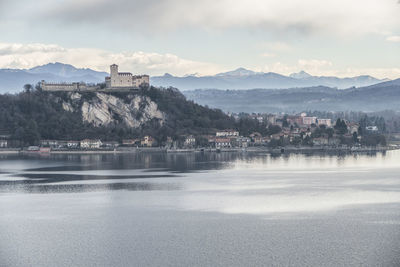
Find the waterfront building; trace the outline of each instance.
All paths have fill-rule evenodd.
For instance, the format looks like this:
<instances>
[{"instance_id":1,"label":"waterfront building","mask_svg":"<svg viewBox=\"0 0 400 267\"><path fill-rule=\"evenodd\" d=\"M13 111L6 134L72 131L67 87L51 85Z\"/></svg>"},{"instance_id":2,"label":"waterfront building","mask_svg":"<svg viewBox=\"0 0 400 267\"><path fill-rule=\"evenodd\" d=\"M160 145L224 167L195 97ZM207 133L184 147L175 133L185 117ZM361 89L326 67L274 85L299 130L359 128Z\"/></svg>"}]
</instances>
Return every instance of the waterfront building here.
<instances>
[{"instance_id":1,"label":"waterfront building","mask_svg":"<svg viewBox=\"0 0 400 267\"><path fill-rule=\"evenodd\" d=\"M95 140L89 139L85 139L81 141L80 142L80 147L83 149L99 149L101 147L102 143L100 140L96 139Z\"/></svg>"},{"instance_id":2,"label":"waterfront building","mask_svg":"<svg viewBox=\"0 0 400 267\"><path fill-rule=\"evenodd\" d=\"M8 141L6 140L0 140L0 148L7 148L8 146Z\"/></svg>"},{"instance_id":3,"label":"waterfront building","mask_svg":"<svg viewBox=\"0 0 400 267\"><path fill-rule=\"evenodd\" d=\"M144 136L142 140L141 141L141 146L150 147L152 147L154 142L154 139L150 136Z\"/></svg>"}]
</instances>

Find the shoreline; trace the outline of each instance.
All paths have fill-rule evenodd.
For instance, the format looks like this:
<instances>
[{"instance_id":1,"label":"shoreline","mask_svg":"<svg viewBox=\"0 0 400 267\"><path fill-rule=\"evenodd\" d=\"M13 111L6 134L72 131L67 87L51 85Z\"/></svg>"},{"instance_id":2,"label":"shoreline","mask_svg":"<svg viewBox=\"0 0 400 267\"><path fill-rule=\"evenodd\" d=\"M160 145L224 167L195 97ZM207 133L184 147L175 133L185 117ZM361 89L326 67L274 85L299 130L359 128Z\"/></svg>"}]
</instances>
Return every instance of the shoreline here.
<instances>
[{"instance_id":1,"label":"shoreline","mask_svg":"<svg viewBox=\"0 0 400 267\"><path fill-rule=\"evenodd\" d=\"M345 152L352 153L363 152L361 153L370 152L383 152L400 149L399 147L339 147L335 148L331 147L285 147L279 148L257 147L250 147L246 148L224 148L218 149L214 148L194 149L177 149L155 148L127 148L111 150L53 150L49 152L29 151L18 149L0 149L0 155L9 154L32 155L66 154L118 154L141 153L172 153L176 154L181 153L218 153L235 152L235 153L242 152L257 152L277 154L292 153L311 153L315 152L320 153L334 153Z\"/></svg>"}]
</instances>

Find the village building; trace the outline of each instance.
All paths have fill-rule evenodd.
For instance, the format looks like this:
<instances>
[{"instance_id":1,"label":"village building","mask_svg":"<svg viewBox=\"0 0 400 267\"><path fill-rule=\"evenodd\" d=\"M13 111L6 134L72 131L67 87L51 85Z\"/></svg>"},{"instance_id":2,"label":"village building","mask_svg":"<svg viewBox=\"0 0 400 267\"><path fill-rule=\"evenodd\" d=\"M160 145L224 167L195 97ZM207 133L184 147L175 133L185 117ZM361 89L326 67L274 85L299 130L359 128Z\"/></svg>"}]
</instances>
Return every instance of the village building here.
<instances>
[{"instance_id":1,"label":"village building","mask_svg":"<svg viewBox=\"0 0 400 267\"><path fill-rule=\"evenodd\" d=\"M324 137L321 137L317 138L313 138L313 144L317 146L322 146L329 145L329 139Z\"/></svg>"},{"instance_id":2,"label":"village building","mask_svg":"<svg viewBox=\"0 0 400 267\"><path fill-rule=\"evenodd\" d=\"M1 140L0 138L0 148L7 148L8 146L8 141L6 140Z\"/></svg>"},{"instance_id":3,"label":"village building","mask_svg":"<svg viewBox=\"0 0 400 267\"><path fill-rule=\"evenodd\" d=\"M79 148L80 144L80 142L78 141L67 141L67 145L68 149L75 149Z\"/></svg>"},{"instance_id":4,"label":"village building","mask_svg":"<svg viewBox=\"0 0 400 267\"><path fill-rule=\"evenodd\" d=\"M303 117L302 120L303 118L302 124L304 125L308 125L317 124L317 117Z\"/></svg>"},{"instance_id":5,"label":"village building","mask_svg":"<svg viewBox=\"0 0 400 267\"><path fill-rule=\"evenodd\" d=\"M326 127L330 127L332 126L332 122L331 119L322 119L318 118L317 120L317 124L318 126L325 125Z\"/></svg>"},{"instance_id":6,"label":"village building","mask_svg":"<svg viewBox=\"0 0 400 267\"><path fill-rule=\"evenodd\" d=\"M59 142L56 140L42 140L41 139L40 144L42 147L46 147L57 148L59 146Z\"/></svg>"},{"instance_id":7,"label":"village building","mask_svg":"<svg viewBox=\"0 0 400 267\"><path fill-rule=\"evenodd\" d=\"M263 143L263 138L261 134L257 132L253 132L255 133L250 134L251 141L255 144L259 145Z\"/></svg>"},{"instance_id":8,"label":"village building","mask_svg":"<svg viewBox=\"0 0 400 267\"><path fill-rule=\"evenodd\" d=\"M196 144L196 140L194 136L192 135L187 136L185 137L184 146L187 147L194 147Z\"/></svg>"},{"instance_id":9,"label":"village building","mask_svg":"<svg viewBox=\"0 0 400 267\"><path fill-rule=\"evenodd\" d=\"M80 147L83 149L99 149L101 147L102 143L100 140L96 139L96 140L89 139L85 139L81 141L80 142Z\"/></svg>"},{"instance_id":10,"label":"village building","mask_svg":"<svg viewBox=\"0 0 400 267\"><path fill-rule=\"evenodd\" d=\"M378 130L379 130L377 126L367 126L365 129L370 132L378 132Z\"/></svg>"},{"instance_id":11,"label":"village building","mask_svg":"<svg viewBox=\"0 0 400 267\"><path fill-rule=\"evenodd\" d=\"M276 120L276 116L274 115L267 115L267 119L266 117L268 123L273 125L274 123L275 125Z\"/></svg>"},{"instance_id":12,"label":"village building","mask_svg":"<svg viewBox=\"0 0 400 267\"><path fill-rule=\"evenodd\" d=\"M62 140L58 141L58 148L67 148L68 146L68 141L67 141Z\"/></svg>"},{"instance_id":13,"label":"village building","mask_svg":"<svg viewBox=\"0 0 400 267\"><path fill-rule=\"evenodd\" d=\"M154 139L150 136L144 136L141 141L141 146L148 147L152 147L154 142Z\"/></svg>"},{"instance_id":14,"label":"village building","mask_svg":"<svg viewBox=\"0 0 400 267\"><path fill-rule=\"evenodd\" d=\"M240 137L235 138L235 140L231 141L231 145L236 146L234 147L246 148L248 147L251 141L252 140L248 137L238 136Z\"/></svg>"},{"instance_id":15,"label":"village building","mask_svg":"<svg viewBox=\"0 0 400 267\"><path fill-rule=\"evenodd\" d=\"M350 134L357 133L358 133L359 125L358 123L349 122L348 124L347 122L347 127L348 131Z\"/></svg>"},{"instance_id":16,"label":"village building","mask_svg":"<svg viewBox=\"0 0 400 267\"><path fill-rule=\"evenodd\" d=\"M226 137L239 136L239 132L237 130L227 129L228 130L218 131L216 132L216 136L219 137Z\"/></svg>"},{"instance_id":17,"label":"village building","mask_svg":"<svg viewBox=\"0 0 400 267\"><path fill-rule=\"evenodd\" d=\"M215 146L216 148L231 147L231 143L229 142L232 141L228 138L216 138L215 141Z\"/></svg>"},{"instance_id":18,"label":"village building","mask_svg":"<svg viewBox=\"0 0 400 267\"><path fill-rule=\"evenodd\" d=\"M102 147L107 148L117 148L119 145L120 144L116 141L106 141L102 142Z\"/></svg>"},{"instance_id":19,"label":"village building","mask_svg":"<svg viewBox=\"0 0 400 267\"><path fill-rule=\"evenodd\" d=\"M303 124L303 117L299 116L288 116L287 118L287 122L291 125L296 125L298 126Z\"/></svg>"}]
</instances>

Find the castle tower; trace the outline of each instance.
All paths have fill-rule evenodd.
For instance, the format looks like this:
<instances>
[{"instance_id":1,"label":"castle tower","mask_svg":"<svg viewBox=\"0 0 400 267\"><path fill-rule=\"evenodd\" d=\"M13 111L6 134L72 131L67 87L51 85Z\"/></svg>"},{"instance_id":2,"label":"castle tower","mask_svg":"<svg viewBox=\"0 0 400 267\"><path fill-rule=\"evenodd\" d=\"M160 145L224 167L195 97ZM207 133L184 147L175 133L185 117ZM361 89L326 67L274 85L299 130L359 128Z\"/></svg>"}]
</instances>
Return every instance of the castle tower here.
<instances>
[{"instance_id":1,"label":"castle tower","mask_svg":"<svg viewBox=\"0 0 400 267\"><path fill-rule=\"evenodd\" d=\"M114 64L110 65L110 74L111 82L111 86L113 86L117 83L118 75L118 65Z\"/></svg>"}]
</instances>

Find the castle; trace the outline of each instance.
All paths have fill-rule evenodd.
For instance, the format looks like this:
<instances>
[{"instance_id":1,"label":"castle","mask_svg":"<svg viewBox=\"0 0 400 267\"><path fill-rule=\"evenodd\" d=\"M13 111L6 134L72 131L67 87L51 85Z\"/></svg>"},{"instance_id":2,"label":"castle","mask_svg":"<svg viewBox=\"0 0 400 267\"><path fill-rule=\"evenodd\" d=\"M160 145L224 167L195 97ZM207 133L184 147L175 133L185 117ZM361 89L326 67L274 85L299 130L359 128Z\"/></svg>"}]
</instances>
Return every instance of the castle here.
<instances>
[{"instance_id":1,"label":"castle","mask_svg":"<svg viewBox=\"0 0 400 267\"><path fill-rule=\"evenodd\" d=\"M145 84L149 84L149 76L147 75L132 75L132 73L126 72L118 72L118 65L114 64L110 66L110 76L105 78L106 88L139 88L140 85Z\"/></svg>"},{"instance_id":2,"label":"castle","mask_svg":"<svg viewBox=\"0 0 400 267\"><path fill-rule=\"evenodd\" d=\"M124 72L118 72L118 65L112 64L110 67L110 76L105 77L105 83L96 85L89 85L85 83L81 82L65 83L48 83L44 81L40 83L42 90L47 91L101 91L136 90L142 85L149 85L149 75L133 75L132 73Z\"/></svg>"}]
</instances>

